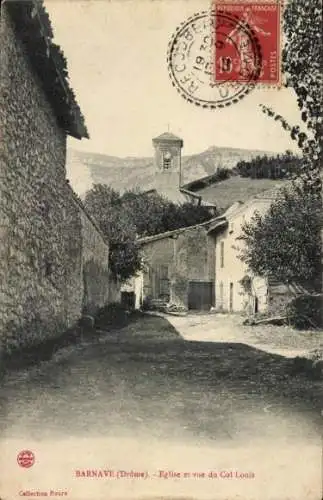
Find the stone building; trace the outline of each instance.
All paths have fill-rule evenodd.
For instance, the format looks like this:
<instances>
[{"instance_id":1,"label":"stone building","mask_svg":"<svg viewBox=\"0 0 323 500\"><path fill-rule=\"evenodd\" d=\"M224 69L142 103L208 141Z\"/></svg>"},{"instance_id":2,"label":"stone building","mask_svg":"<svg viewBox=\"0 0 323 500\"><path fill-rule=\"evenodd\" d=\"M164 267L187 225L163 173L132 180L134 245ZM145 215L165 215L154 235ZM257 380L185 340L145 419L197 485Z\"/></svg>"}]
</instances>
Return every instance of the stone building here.
<instances>
[{"instance_id":1,"label":"stone building","mask_svg":"<svg viewBox=\"0 0 323 500\"><path fill-rule=\"evenodd\" d=\"M0 338L3 349L28 345L60 334L74 325L83 312L92 313L109 300L108 244L95 223L88 214L66 180L65 160L67 134L80 139L88 136L83 117L68 83L64 69L64 59L60 50L52 41L53 35L49 19L41 3L29 0L15 2L1 1L0 50L1 77L0 84L1 99L0 106L1 151L0 158Z\"/></svg>"},{"instance_id":2,"label":"stone building","mask_svg":"<svg viewBox=\"0 0 323 500\"><path fill-rule=\"evenodd\" d=\"M214 281L215 273L214 244L212 235L208 235L208 231L211 221L201 224L142 238L137 241L141 244L144 266L142 274L137 276L136 280L142 283L141 288L141 302L161 301L190 309L201 310L209 310L214 304Z\"/></svg>"},{"instance_id":3,"label":"stone building","mask_svg":"<svg viewBox=\"0 0 323 500\"><path fill-rule=\"evenodd\" d=\"M244 312L253 313L269 311L277 313L283 310L286 304L295 294L295 290L275 281L252 275L244 262L239 259L243 242L237 239L241 234L241 229L243 224L250 221L256 212L263 216L279 194L279 187L266 191L252 198L245 203L237 202L230 207L224 214L214 220L209 229L209 234L214 236L215 248L215 280L216 310L230 312Z\"/></svg>"}]
</instances>

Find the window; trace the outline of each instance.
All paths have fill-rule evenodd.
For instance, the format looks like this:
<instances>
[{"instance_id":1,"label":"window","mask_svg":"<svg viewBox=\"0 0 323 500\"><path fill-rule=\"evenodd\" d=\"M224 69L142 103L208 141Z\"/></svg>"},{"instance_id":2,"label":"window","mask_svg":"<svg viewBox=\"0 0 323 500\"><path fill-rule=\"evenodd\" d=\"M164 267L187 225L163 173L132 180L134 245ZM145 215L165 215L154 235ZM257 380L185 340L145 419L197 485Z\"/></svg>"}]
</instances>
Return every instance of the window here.
<instances>
[{"instance_id":1,"label":"window","mask_svg":"<svg viewBox=\"0 0 323 500\"><path fill-rule=\"evenodd\" d=\"M165 158L164 159L163 168L165 169L169 169L171 165L171 159Z\"/></svg>"},{"instance_id":2,"label":"window","mask_svg":"<svg viewBox=\"0 0 323 500\"><path fill-rule=\"evenodd\" d=\"M220 267L223 268L224 268L224 244L223 240L220 244Z\"/></svg>"},{"instance_id":3,"label":"window","mask_svg":"<svg viewBox=\"0 0 323 500\"><path fill-rule=\"evenodd\" d=\"M170 153L168 152L166 152L163 156L163 169L167 170L168 169L171 167L171 160L172 158Z\"/></svg>"}]
</instances>

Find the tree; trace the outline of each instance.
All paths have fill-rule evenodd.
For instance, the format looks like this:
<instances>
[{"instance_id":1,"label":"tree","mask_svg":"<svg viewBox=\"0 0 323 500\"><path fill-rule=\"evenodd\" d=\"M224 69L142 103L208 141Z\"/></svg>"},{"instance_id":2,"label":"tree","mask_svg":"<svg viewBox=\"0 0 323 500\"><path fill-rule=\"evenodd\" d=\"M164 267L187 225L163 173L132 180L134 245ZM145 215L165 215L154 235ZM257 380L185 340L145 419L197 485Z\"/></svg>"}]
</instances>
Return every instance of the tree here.
<instances>
[{"instance_id":1,"label":"tree","mask_svg":"<svg viewBox=\"0 0 323 500\"><path fill-rule=\"evenodd\" d=\"M142 193L128 189L121 198L123 208L130 218L135 226L138 236L147 236L159 233L167 230L168 229L165 225L163 218L164 214L166 214L172 204L157 193Z\"/></svg>"},{"instance_id":2,"label":"tree","mask_svg":"<svg viewBox=\"0 0 323 500\"><path fill-rule=\"evenodd\" d=\"M173 203L157 193L140 193L129 190L121 198L124 209L131 218L139 236L148 236L192 225L198 224L210 219L212 215L209 209L204 206L196 206L195 204L188 202L181 204Z\"/></svg>"},{"instance_id":3,"label":"tree","mask_svg":"<svg viewBox=\"0 0 323 500\"><path fill-rule=\"evenodd\" d=\"M201 223L211 218L211 214L208 208L203 206L196 206L191 203L186 203L179 205L173 203L156 193L141 193L137 191L127 191L122 195L110 187L97 183L85 196L85 207L98 223L102 231L109 242L110 248L110 267L113 274L118 279L125 280L135 274L141 267L140 246L137 241L139 237L152 235L183 227Z\"/></svg>"},{"instance_id":4,"label":"tree","mask_svg":"<svg viewBox=\"0 0 323 500\"><path fill-rule=\"evenodd\" d=\"M291 0L286 7L284 18L284 27L287 41L283 53L284 70L287 76L287 86L295 89L302 118L308 130L313 132L313 137L308 144L302 143L302 137L298 136L299 147L312 156L312 161L318 159L319 152L316 147L322 135L321 99L322 77L322 40L321 36L322 18L322 0L313 0L309 2L305 0Z\"/></svg>"},{"instance_id":5,"label":"tree","mask_svg":"<svg viewBox=\"0 0 323 500\"><path fill-rule=\"evenodd\" d=\"M283 116L262 105L263 111L280 123L296 142L303 153L301 171L296 184L288 191L283 191L280 199L271 206L267 214L263 216L256 215L251 223L244 225L241 239L247 244L242 253L242 258L254 272L262 276L273 276L284 283L307 281L315 282L317 277L321 275L321 242L320 238L321 218L321 143L322 129L321 106L321 82L322 54L321 31L322 17L320 0L289 0L284 13L284 28L286 43L283 52L283 68L287 77L286 86L294 89L302 119L308 132L302 132L299 125L290 126Z\"/></svg>"},{"instance_id":6,"label":"tree","mask_svg":"<svg viewBox=\"0 0 323 500\"><path fill-rule=\"evenodd\" d=\"M86 208L97 222L109 242L110 254L110 268L113 276L121 280L126 280L140 269L141 265L140 250L139 246L136 242L136 228L130 215L127 211L123 210L122 201L119 193L106 185L96 184L91 190L86 193L84 204Z\"/></svg>"},{"instance_id":7,"label":"tree","mask_svg":"<svg viewBox=\"0 0 323 500\"><path fill-rule=\"evenodd\" d=\"M272 204L267 213L261 216L257 212L250 222L243 226L242 235L238 238L244 242L240 257L254 274L264 277L272 277L280 282L287 284L293 283L302 284L310 281L313 285L317 278L317 272L320 261L320 236L317 230L320 215L320 211L315 198L309 193L304 194L302 186L294 185L281 191L277 201Z\"/></svg>"},{"instance_id":8,"label":"tree","mask_svg":"<svg viewBox=\"0 0 323 500\"><path fill-rule=\"evenodd\" d=\"M268 158L266 155L262 157L257 156L257 157L248 161L241 161L236 164L235 171L242 177L260 178L279 179L290 178L294 174L299 174L302 163L302 159L288 152L284 154Z\"/></svg>"},{"instance_id":9,"label":"tree","mask_svg":"<svg viewBox=\"0 0 323 500\"><path fill-rule=\"evenodd\" d=\"M290 133L292 139L296 141L303 154L303 170L302 177L304 181L304 189L311 189L313 194L321 191L321 181L319 173L322 165L322 108L321 99L323 54L321 33L322 19L322 0L291 0L287 3L284 13L284 29L286 41L283 51L283 69L286 76L286 86L294 89L301 114L301 118L307 128L307 133L303 132L299 125L290 126L282 115L265 106L261 105L263 111L269 116L280 122L284 129Z\"/></svg>"}]
</instances>

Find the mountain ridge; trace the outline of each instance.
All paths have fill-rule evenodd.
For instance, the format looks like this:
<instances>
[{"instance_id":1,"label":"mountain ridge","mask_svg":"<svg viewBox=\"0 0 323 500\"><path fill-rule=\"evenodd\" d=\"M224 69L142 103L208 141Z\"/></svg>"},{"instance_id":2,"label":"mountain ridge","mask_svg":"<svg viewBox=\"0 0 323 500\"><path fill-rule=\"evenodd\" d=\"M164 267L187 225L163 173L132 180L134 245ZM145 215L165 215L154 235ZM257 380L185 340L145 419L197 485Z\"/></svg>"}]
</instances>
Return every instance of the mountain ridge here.
<instances>
[{"instance_id":1,"label":"mountain ridge","mask_svg":"<svg viewBox=\"0 0 323 500\"><path fill-rule=\"evenodd\" d=\"M115 189L122 192L129 189L138 189L145 190L153 187L155 170L153 156L149 157L138 157L134 156L120 157L99 153L83 152L73 149L69 149L67 157L67 167L73 186L73 177L85 175L87 184L83 191L90 188L92 184L100 183L109 185ZM281 153L269 151L255 150L216 146L212 145L204 151L190 155L184 155L182 158L182 182L185 184L190 182L215 173L218 168L226 168L231 169L235 167L238 162L242 160L247 161L258 156L275 156ZM80 194L80 189L75 190Z\"/></svg>"}]
</instances>

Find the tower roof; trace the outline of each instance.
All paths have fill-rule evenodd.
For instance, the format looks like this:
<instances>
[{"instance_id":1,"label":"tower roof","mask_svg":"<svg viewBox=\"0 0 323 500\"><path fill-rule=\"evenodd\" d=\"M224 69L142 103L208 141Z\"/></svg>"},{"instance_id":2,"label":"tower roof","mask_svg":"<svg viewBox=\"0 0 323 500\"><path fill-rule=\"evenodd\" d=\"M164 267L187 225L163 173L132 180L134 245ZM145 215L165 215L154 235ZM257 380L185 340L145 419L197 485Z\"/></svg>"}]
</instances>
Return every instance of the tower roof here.
<instances>
[{"instance_id":1,"label":"tower roof","mask_svg":"<svg viewBox=\"0 0 323 500\"><path fill-rule=\"evenodd\" d=\"M153 141L159 142L166 141L179 142L182 144L183 144L183 140L179 137L169 132L166 132L153 139Z\"/></svg>"}]
</instances>

